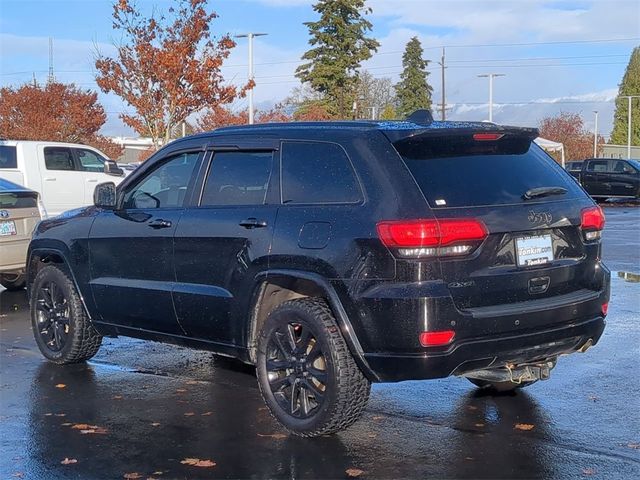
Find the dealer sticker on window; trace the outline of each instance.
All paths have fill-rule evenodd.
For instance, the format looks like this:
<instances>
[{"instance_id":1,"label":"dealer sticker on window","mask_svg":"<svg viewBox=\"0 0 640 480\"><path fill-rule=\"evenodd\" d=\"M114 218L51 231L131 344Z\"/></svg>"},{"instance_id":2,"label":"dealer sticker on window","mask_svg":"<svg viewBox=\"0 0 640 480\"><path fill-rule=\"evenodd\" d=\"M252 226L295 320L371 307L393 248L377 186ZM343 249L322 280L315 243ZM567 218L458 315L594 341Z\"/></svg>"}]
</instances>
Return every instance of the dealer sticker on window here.
<instances>
[{"instance_id":1,"label":"dealer sticker on window","mask_svg":"<svg viewBox=\"0 0 640 480\"><path fill-rule=\"evenodd\" d=\"M516 239L516 246L517 262L518 266L534 266L548 263L553 261L553 249L551 235L542 235L540 236L522 237Z\"/></svg>"}]
</instances>

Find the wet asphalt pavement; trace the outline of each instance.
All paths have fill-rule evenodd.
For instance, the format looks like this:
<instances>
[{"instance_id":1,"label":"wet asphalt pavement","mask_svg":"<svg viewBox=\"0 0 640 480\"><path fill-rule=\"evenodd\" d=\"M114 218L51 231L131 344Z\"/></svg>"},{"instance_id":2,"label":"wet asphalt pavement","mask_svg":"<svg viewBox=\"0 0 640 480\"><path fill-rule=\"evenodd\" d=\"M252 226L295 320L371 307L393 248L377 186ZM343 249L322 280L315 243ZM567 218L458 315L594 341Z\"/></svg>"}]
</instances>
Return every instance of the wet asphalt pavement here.
<instances>
[{"instance_id":1,"label":"wet asphalt pavement","mask_svg":"<svg viewBox=\"0 0 640 480\"><path fill-rule=\"evenodd\" d=\"M549 381L541 382L513 395L493 396L481 394L467 380L455 378L432 381L374 385L369 405L362 419L351 428L335 436L308 440L288 436L270 416L260 397L252 369L205 352L123 338L105 339L98 355L87 364L60 367L46 362L39 354L30 330L25 293L0 292L0 479L48 479L319 478L603 478L640 478L640 284L637 277L616 272L640 273L640 208L606 208L607 222L604 244L604 260L614 272L607 330L597 346L586 353L561 358Z\"/></svg>"}]
</instances>

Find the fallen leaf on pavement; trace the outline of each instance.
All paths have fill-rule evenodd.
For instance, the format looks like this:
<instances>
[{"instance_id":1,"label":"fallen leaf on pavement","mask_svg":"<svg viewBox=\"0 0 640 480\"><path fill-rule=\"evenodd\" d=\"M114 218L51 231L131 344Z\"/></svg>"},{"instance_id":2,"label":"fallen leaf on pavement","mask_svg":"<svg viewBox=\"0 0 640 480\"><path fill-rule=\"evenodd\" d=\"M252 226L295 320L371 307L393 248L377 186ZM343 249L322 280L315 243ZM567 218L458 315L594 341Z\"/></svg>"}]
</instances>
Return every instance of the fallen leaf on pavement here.
<instances>
[{"instance_id":1,"label":"fallen leaf on pavement","mask_svg":"<svg viewBox=\"0 0 640 480\"><path fill-rule=\"evenodd\" d=\"M626 447L636 449L640 449L640 443L630 443L626 445L628 446Z\"/></svg>"},{"instance_id":2,"label":"fallen leaf on pavement","mask_svg":"<svg viewBox=\"0 0 640 480\"><path fill-rule=\"evenodd\" d=\"M187 385L197 385L201 383L205 383L206 382L202 382L194 380L191 380L184 383Z\"/></svg>"},{"instance_id":3,"label":"fallen leaf on pavement","mask_svg":"<svg viewBox=\"0 0 640 480\"><path fill-rule=\"evenodd\" d=\"M83 429L97 428L97 427L89 425L90 424L73 424L71 428L74 429L85 430Z\"/></svg>"},{"instance_id":4,"label":"fallen leaf on pavement","mask_svg":"<svg viewBox=\"0 0 640 480\"><path fill-rule=\"evenodd\" d=\"M213 414L213 412L211 411L207 411L209 412L202 413L201 416L209 416Z\"/></svg>"},{"instance_id":5,"label":"fallen leaf on pavement","mask_svg":"<svg viewBox=\"0 0 640 480\"><path fill-rule=\"evenodd\" d=\"M22 478L24 477L24 473L22 472L16 472L12 474L12 477L18 478Z\"/></svg>"},{"instance_id":6,"label":"fallen leaf on pavement","mask_svg":"<svg viewBox=\"0 0 640 480\"><path fill-rule=\"evenodd\" d=\"M269 434L262 434L258 433L257 436L262 437L267 437L275 439L282 439L287 438L287 435L281 433Z\"/></svg>"},{"instance_id":7,"label":"fallen leaf on pavement","mask_svg":"<svg viewBox=\"0 0 640 480\"><path fill-rule=\"evenodd\" d=\"M598 398L600 397L598 397L594 395L590 395L588 398L590 399L588 400L594 401L594 402L600 399Z\"/></svg>"},{"instance_id":8,"label":"fallen leaf on pavement","mask_svg":"<svg viewBox=\"0 0 640 480\"><path fill-rule=\"evenodd\" d=\"M57 417L64 417L67 415L64 413L58 413L54 415Z\"/></svg>"},{"instance_id":9,"label":"fallen leaf on pavement","mask_svg":"<svg viewBox=\"0 0 640 480\"><path fill-rule=\"evenodd\" d=\"M81 434L108 434L107 430L105 428L94 425L84 424L72 424L71 429L79 430Z\"/></svg>"},{"instance_id":10,"label":"fallen leaf on pavement","mask_svg":"<svg viewBox=\"0 0 640 480\"><path fill-rule=\"evenodd\" d=\"M477 423L473 425L476 427L484 427L484 424L482 423Z\"/></svg>"},{"instance_id":11,"label":"fallen leaf on pavement","mask_svg":"<svg viewBox=\"0 0 640 480\"><path fill-rule=\"evenodd\" d=\"M583 468L582 472L584 476L585 475L589 475L587 476L594 475L596 472L596 470L591 468Z\"/></svg>"},{"instance_id":12,"label":"fallen leaf on pavement","mask_svg":"<svg viewBox=\"0 0 640 480\"><path fill-rule=\"evenodd\" d=\"M345 471L348 477L358 477L364 473L364 471L359 469L354 468L350 468Z\"/></svg>"},{"instance_id":13,"label":"fallen leaf on pavement","mask_svg":"<svg viewBox=\"0 0 640 480\"><path fill-rule=\"evenodd\" d=\"M376 421L383 419L383 416L373 416L372 419Z\"/></svg>"},{"instance_id":14,"label":"fallen leaf on pavement","mask_svg":"<svg viewBox=\"0 0 640 480\"><path fill-rule=\"evenodd\" d=\"M60 462L61 464L65 465L74 464L78 462L77 459L70 459L66 457L65 458L65 459Z\"/></svg>"},{"instance_id":15,"label":"fallen leaf on pavement","mask_svg":"<svg viewBox=\"0 0 640 480\"><path fill-rule=\"evenodd\" d=\"M56 384L55 387L56 388L62 389L66 387L66 385L61 383L60 384Z\"/></svg>"},{"instance_id":16,"label":"fallen leaf on pavement","mask_svg":"<svg viewBox=\"0 0 640 480\"><path fill-rule=\"evenodd\" d=\"M54 414L52 413L46 413L43 415L47 416L51 416Z\"/></svg>"},{"instance_id":17,"label":"fallen leaf on pavement","mask_svg":"<svg viewBox=\"0 0 640 480\"><path fill-rule=\"evenodd\" d=\"M470 410L477 410L478 408L478 407L471 405L470 404L467 408Z\"/></svg>"},{"instance_id":18,"label":"fallen leaf on pavement","mask_svg":"<svg viewBox=\"0 0 640 480\"><path fill-rule=\"evenodd\" d=\"M183 393L187 392L187 390L182 388L179 388L174 391L177 393Z\"/></svg>"},{"instance_id":19,"label":"fallen leaf on pavement","mask_svg":"<svg viewBox=\"0 0 640 480\"><path fill-rule=\"evenodd\" d=\"M112 399L117 400L119 400L123 398L123 396L121 395L116 395L112 397Z\"/></svg>"},{"instance_id":20,"label":"fallen leaf on pavement","mask_svg":"<svg viewBox=\"0 0 640 480\"><path fill-rule=\"evenodd\" d=\"M153 475L163 475L164 472L162 471L157 471L153 472Z\"/></svg>"},{"instance_id":21,"label":"fallen leaf on pavement","mask_svg":"<svg viewBox=\"0 0 640 480\"><path fill-rule=\"evenodd\" d=\"M183 416L193 416L196 414L193 412L188 412L183 414L185 415Z\"/></svg>"},{"instance_id":22,"label":"fallen leaf on pavement","mask_svg":"<svg viewBox=\"0 0 640 480\"><path fill-rule=\"evenodd\" d=\"M515 424L515 428L521 430L525 431L529 431L533 429L534 427L534 425L530 424L522 424L518 423L520 424Z\"/></svg>"},{"instance_id":23,"label":"fallen leaf on pavement","mask_svg":"<svg viewBox=\"0 0 640 480\"><path fill-rule=\"evenodd\" d=\"M73 425L72 423L68 422L64 423L62 423L61 426L69 426Z\"/></svg>"},{"instance_id":24,"label":"fallen leaf on pavement","mask_svg":"<svg viewBox=\"0 0 640 480\"><path fill-rule=\"evenodd\" d=\"M210 461L212 460L203 460L196 458L186 458L179 463L183 464L199 467L207 468L216 466L216 462Z\"/></svg>"},{"instance_id":25,"label":"fallen leaf on pavement","mask_svg":"<svg viewBox=\"0 0 640 480\"><path fill-rule=\"evenodd\" d=\"M142 478L142 475L137 472L133 472L129 473L125 473L123 477L126 480L134 480Z\"/></svg>"},{"instance_id":26,"label":"fallen leaf on pavement","mask_svg":"<svg viewBox=\"0 0 640 480\"><path fill-rule=\"evenodd\" d=\"M158 422L154 422L150 424L153 426L159 426L162 424Z\"/></svg>"}]
</instances>

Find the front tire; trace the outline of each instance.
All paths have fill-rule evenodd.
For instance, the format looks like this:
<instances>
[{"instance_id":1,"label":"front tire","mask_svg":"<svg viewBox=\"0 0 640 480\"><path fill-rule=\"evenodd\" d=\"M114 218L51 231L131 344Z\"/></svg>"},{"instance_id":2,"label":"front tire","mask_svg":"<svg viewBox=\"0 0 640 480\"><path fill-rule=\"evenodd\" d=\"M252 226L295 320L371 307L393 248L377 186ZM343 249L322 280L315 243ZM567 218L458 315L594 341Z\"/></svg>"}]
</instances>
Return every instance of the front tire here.
<instances>
[{"instance_id":1,"label":"front tire","mask_svg":"<svg viewBox=\"0 0 640 480\"><path fill-rule=\"evenodd\" d=\"M26 282L25 275L20 273L16 274L4 274L0 275L0 283L3 287L9 291L17 291L25 288Z\"/></svg>"},{"instance_id":2,"label":"front tire","mask_svg":"<svg viewBox=\"0 0 640 480\"><path fill-rule=\"evenodd\" d=\"M100 348L102 337L95 329L91 323L85 311L80 297L73 282L64 270L54 265L49 265L41 269L36 276L31 291L30 307L31 319L35 340L43 356L54 363L61 364L78 363L89 359L95 355Z\"/></svg>"},{"instance_id":3,"label":"front tire","mask_svg":"<svg viewBox=\"0 0 640 480\"><path fill-rule=\"evenodd\" d=\"M360 417L368 401L371 383L366 379L353 358L327 303L322 298L304 298L285 302L272 311L266 320L258 338L257 373L259 387L266 404L275 418L291 433L305 438L335 433L348 427Z\"/></svg>"}]
</instances>

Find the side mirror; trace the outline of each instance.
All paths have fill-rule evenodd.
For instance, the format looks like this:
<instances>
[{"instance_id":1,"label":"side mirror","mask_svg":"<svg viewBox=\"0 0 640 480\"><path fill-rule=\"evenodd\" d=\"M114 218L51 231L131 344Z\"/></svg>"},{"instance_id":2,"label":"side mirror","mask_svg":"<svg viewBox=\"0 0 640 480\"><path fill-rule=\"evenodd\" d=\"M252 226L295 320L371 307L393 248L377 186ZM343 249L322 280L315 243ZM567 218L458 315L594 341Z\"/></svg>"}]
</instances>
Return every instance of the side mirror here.
<instances>
[{"instance_id":1,"label":"side mirror","mask_svg":"<svg viewBox=\"0 0 640 480\"><path fill-rule=\"evenodd\" d=\"M94 205L101 208L110 209L115 209L117 201L116 190L116 185L112 182L99 183L101 184L96 185L93 196L94 200Z\"/></svg>"},{"instance_id":2,"label":"side mirror","mask_svg":"<svg viewBox=\"0 0 640 480\"><path fill-rule=\"evenodd\" d=\"M118 166L116 162L111 160L105 160L104 165L104 173L105 173L109 175L119 176L123 176L124 174L124 170L119 167Z\"/></svg>"}]
</instances>

